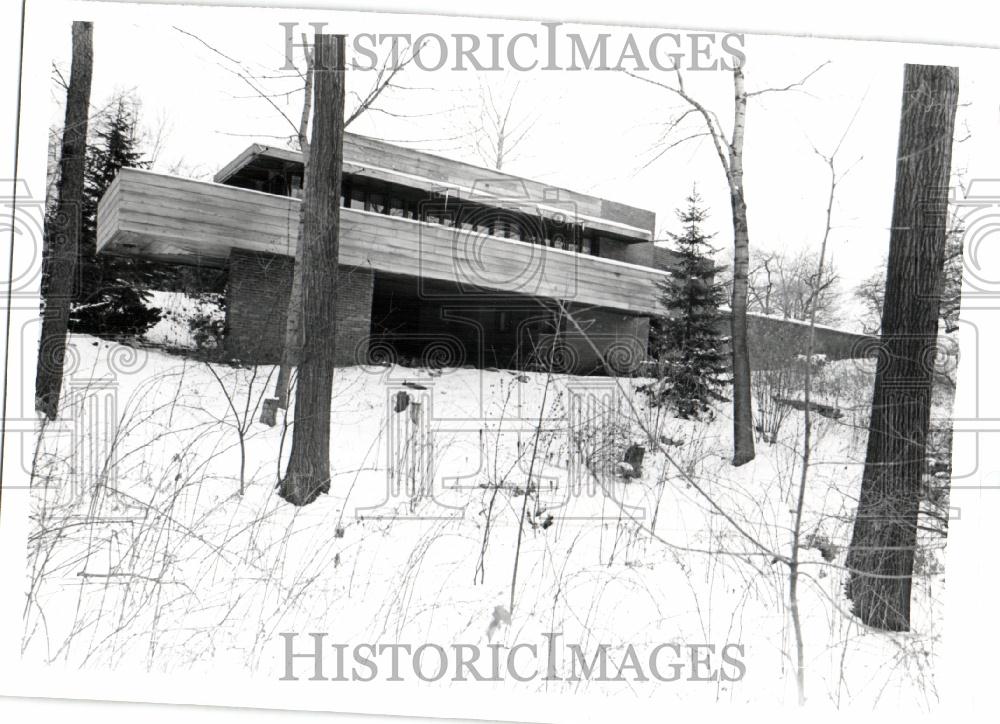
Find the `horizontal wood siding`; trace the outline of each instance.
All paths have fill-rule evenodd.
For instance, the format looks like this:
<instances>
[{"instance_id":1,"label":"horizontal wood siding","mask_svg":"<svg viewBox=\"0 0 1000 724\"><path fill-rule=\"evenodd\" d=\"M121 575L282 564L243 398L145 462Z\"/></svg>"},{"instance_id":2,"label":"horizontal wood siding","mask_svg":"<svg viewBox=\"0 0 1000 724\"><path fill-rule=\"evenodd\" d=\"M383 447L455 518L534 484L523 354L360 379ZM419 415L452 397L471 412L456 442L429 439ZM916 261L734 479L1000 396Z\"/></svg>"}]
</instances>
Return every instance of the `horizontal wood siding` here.
<instances>
[{"instance_id":1,"label":"horizontal wood siding","mask_svg":"<svg viewBox=\"0 0 1000 724\"><path fill-rule=\"evenodd\" d=\"M662 271L411 220L352 209L342 209L341 263L393 274L424 277L492 290L535 295L618 309L638 314L655 313L657 307L655 281L663 277ZM100 204L98 240L100 249L116 253L143 254L170 260L225 264L231 249L293 255L299 203L297 199L124 168Z\"/></svg>"},{"instance_id":2,"label":"horizontal wood siding","mask_svg":"<svg viewBox=\"0 0 1000 724\"><path fill-rule=\"evenodd\" d=\"M463 198L496 197L507 199L525 198L533 203L548 205L547 198L558 196L555 206L565 206L571 215L585 217L588 227L616 233L636 239L650 240L655 226L655 216L653 212L563 188L557 188L535 181L350 133L346 133L344 139L344 172L398 183L421 189L452 187L453 194ZM301 154L292 150L254 144L216 175L216 181L224 182L257 155L278 159L291 163L301 163ZM478 194L469 195L472 188Z\"/></svg>"}]
</instances>

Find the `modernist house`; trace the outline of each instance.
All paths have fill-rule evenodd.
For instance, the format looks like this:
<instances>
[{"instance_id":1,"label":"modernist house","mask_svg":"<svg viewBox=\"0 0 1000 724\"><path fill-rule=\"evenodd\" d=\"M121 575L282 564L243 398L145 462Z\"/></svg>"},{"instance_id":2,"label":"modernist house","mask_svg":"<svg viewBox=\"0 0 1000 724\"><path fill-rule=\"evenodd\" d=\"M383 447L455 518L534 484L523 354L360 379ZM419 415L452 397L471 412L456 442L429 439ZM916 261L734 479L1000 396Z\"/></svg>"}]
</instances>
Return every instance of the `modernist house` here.
<instances>
[{"instance_id":1,"label":"modernist house","mask_svg":"<svg viewBox=\"0 0 1000 724\"><path fill-rule=\"evenodd\" d=\"M351 134L345 134L337 313L336 356L340 365L411 359L441 365L471 365L523 368L543 356L565 371L587 372L603 369L602 358L618 370L629 370L645 358L650 316L659 313L656 283L670 254L653 246L654 212ZM303 164L298 152L253 144L220 170L212 183L123 168L98 206L98 249L106 253L129 254L171 262L226 268L228 275L225 347L230 358L249 363L273 363L280 359L298 223ZM856 335L848 335L834 343L846 357Z\"/></svg>"},{"instance_id":2,"label":"modernist house","mask_svg":"<svg viewBox=\"0 0 1000 724\"><path fill-rule=\"evenodd\" d=\"M602 354L619 366L631 366L645 354L649 316L658 310L654 281L664 273L654 267L653 212L346 133L338 283L337 358L342 365L387 359L428 357L434 363L521 367L542 353L553 354L566 370L596 366ZM213 184L133 169L123 169L101 201L98 213L98 248L105 253L131 254L166 261L228 269L226 350L234 358L253 363L275 362L280 356L298 221L303 165L299 152L253 144L217 173Z\"/></svg>"}]
</instances>

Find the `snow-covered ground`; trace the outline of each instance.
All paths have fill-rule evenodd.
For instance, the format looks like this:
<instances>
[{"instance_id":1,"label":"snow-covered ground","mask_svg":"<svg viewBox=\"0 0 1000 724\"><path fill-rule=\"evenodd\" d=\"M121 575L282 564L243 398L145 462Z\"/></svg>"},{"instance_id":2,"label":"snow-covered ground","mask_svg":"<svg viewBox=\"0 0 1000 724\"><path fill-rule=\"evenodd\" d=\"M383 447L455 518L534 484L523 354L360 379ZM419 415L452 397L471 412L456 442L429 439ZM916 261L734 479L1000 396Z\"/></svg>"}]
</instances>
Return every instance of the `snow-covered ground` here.
<instances>
[{"instance_id":1,"label":"snow-covered ground","mask_svg":"<svg viewBox=\"0 0 1000 724\"><path fill-rule=\"evenodd\" d=\"M684 422L648 409L634 388L640 381L462 369L346 368L336 372L332 420L332 490L309 506L296 510L273 491L292 442L290 427L260 425L258 405L273 387L273 368L235 369L142 349L134 358L113 344L76 336L77 363L67 381L71 434L48 430L38 443L24 646L26 658L91 667L139 666L159 671L233 669L273 679L283 672L281 632L330 632L340 643L543 644L542 633L556 632L591 655L604 643L616 669L628 646L647 652L659 644L741 644L746 672L740 681L615 682L557 681L482 683L494 688L646 695L664 688L685 701L795 702L794 639L788 608L788 569L774 555L788 555L801 454L802 412L789 411L773 444L759 443L755 462L731 467L731 420L724 405L713 422ZM815 417L815 445L806 496L801 601L807 696L815 702L933 707L935 659L940 645L943 583L941 541L931 540L917 562L912 633L888 634L868 630L849 615L842 570L861 473L872 364L850 361L827 365L818 375L818 398L846 411L840 420ZM638 479L613 473L626 447L651 436L664 444L647 453Z\"/></svg>"}]
</instances>

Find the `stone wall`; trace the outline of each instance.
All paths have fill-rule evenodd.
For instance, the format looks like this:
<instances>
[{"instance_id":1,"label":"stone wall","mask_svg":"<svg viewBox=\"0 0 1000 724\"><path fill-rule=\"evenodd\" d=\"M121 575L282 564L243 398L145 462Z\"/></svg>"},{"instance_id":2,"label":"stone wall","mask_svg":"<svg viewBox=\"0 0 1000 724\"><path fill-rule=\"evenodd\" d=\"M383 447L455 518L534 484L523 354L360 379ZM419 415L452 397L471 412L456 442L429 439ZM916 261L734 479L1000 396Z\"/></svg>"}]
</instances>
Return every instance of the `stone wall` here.
<instances>
[{"instance_id":1,"label":"stone wall","mask_svg":"<svg viewBox=\"0 0 1000 724\"><path fill-rule=\"evenodd\" d=\"M338 270L337 287L337 346L335 362L338 366L368 364L368 352L371 329L371 317L374 273L369 269L360 267L348 268L342 267Z\"/></svg>"},{"instance_id":2,"label":"stone wall","mask_svg":"<svg viewBox=\"0 0 1000 724\"><path fill-rule=\"evenodd\" d=\"M284 340L287 306L291 288L293 260L288 256L234 250L230 253L227 295L225 347L228 358L250 364L274 364L279 363ZM368 337L370 333L373 274L368 268L341 268L337 274L337 345L335 361L339 367L367 362Z\"/></svg>"},{"instance_id":3,"label":"stone wall","mask_svg":"<svg viewBox=\"0 0 1000 724\"><path fill-rule=\"evenodd\" d=\"M272 255L233 250L229 258L229 276L226 294L226 315L225 348L228 357L248 363L273 364L280 361L285 329L287 305L291 287L293 258L282 255Z\"/></svg>"},{"instance_id":4,"label":"stone wall","mask_svg":"<svg viewBox=\"0 0 1000 724\"><path fill-rule=\"evenodd\" d=\"M798 355L805 354L808 344L809 324L805 322L768 317L751 314L748 319L748 330L752 369L764 369L782 366ZM817 325L815 332L814 354L821 354L832 360L859 358L871 356L875 353L879 339L870 335L839 330ZM725 326L727 335L730 329L727 321Z\"/></svg>"}]
</instances>

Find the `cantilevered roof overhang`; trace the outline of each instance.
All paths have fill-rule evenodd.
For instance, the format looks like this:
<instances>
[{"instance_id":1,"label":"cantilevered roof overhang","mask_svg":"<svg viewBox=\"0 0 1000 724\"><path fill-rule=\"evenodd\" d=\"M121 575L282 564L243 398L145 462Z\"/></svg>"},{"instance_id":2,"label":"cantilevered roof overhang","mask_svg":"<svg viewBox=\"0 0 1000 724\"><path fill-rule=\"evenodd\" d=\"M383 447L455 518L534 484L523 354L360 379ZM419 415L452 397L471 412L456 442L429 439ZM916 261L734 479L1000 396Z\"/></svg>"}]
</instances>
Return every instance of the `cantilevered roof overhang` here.
<instances>
[{"instance_id":1,"label":"cantilevered roof overhang","mask_svg":"<svg viewBox=\"0 0 1000 724\"><path fill-rule=\"evenodd\" d=\"M514 206L550 218L570 219L587 228L630 242L652 241L656 215L650 211L563 188L554 187L529 179L457 161L346 132L344 140L344 172L422 190L491 205ZM279 165L296 166L302 164L302 155L297 151L253 143L219 171L213 179L218 183L230 183L242 171L255 164L272 162Z\"/></svg>"}]
</instances>

